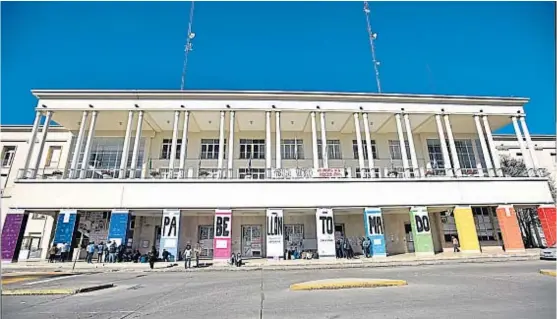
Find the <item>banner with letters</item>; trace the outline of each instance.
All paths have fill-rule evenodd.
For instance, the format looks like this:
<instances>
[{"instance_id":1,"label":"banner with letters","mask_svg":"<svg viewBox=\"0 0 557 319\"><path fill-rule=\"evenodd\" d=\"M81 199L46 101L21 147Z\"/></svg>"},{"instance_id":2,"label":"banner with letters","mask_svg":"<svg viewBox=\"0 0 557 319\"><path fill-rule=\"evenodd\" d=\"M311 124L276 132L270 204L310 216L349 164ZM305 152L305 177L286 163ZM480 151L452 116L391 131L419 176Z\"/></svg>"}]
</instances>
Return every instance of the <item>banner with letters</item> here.
<instances>
[{"instance_id":1,"label":"banner with letters","mask_svg":"<svg viewBox=\"0 0 557 319\"><path fill-rule=\"evenodd\" d=\"M336 256L335 244L334 227L333 210L331 209L318 208L316 211L316 219L317 241L317 246L318 250L319 258L335 258Z\"/></svg>"},{"instance_id":2,"label":"banner with letters","mask_svg":"<svg viewBox=\"0 0 557 319\"><path fill-rule=\"evenodd\" d=\"M54 239L54 245L63 244L67 244L71 245L74 235L77 218L77 210L60 210L57 221Z\"/></svg>"},{"instance_id":3,"label":"banner with letters","mask_svg":"<svg viewBox=\"0 0 557 319\"><path fill-rule=\"evenodd\" d=\"M434 249L432 237L431 232L431 222L428 214L427 207L412 207L410 210L410 216L415 252L417 253L434 254Z\"/></svg>"},{"instance_id":4,"label":"banner with letters","mask_svg":"<svg viewBox=\"0 0 557 319\"><path fill-rule=\"evenodd\" d=\"M116 242L117 247L122 244L127 245L127 236L131 220L130 215L128 210L113 210L110 217L107 241Z\"/></svg>"},{"instance_id":5,"label":"banner with letters","mask_svg":"<svg viewBox=\"0 0 557 319\"><path fill-rule=\"evenodd\" d=\"M216 210L215 213L214 229L213 252L213 259L226 259L226 260L230 259L232 252L232 210Z\"/></svg>"},{"instance_id":6,"label":"banner with letters","mask_svg":"<svg viewBox=\"0 0 557 319\"><path fill-rule=\"evenodd\" d=\"M268 209L266 212L267 223L266 246L266 253L268 258L272 258L276 257L281 258L284 256L284 239L283 232L284 234L283 211L279 210Z\"/></svg>"},{"instance_id":7,"label":"banner with letters","mask_svg":"<svg viewBox=\"0 0 557 319\"><path fill-rule=\"evenodd\" d=\"M179 250L180 220L181 214L180 210L174 210L166 209L168 210L163 210L163 214L161 228L161 233L159 255L162 258L163 249L166 249L177 261Z\"/></svg>"},{"instance_id":8,"label":"banner with letters","mask_svg":"<svg viewBox=\"0 0 557 319\"><path fill-rule=\"evenodd\" d=\"M24 210L10 210L10 212L6 215L3 226L1 238L2 250L2 256L1 258L3 263L10 263L13 261L17 260L18 255L17 251L21 245L26 226L28 216Z\"/></svg>"},{"instance_id":9,"label":"banner with letters","mask_svg":"<svg viewBox=\"0 0 557 319\"><path fill-rule=\"evenodd\" d=\"M364 213L364 221L366 236L371 240L370 250L372 257L386 257L386 247L384 231L384 226L382 216L382 212L380 208L365 208Z\"/></svg>"}]
</instances>

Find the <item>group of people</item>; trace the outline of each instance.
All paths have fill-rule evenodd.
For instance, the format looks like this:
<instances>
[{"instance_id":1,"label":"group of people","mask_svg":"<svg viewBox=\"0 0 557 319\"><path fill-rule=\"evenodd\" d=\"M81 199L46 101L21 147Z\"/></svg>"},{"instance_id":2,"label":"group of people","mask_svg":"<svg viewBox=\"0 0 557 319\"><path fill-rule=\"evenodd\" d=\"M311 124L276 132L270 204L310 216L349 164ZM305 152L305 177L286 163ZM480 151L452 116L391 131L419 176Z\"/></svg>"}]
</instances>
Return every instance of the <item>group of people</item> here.
<instances>
[{"instance_id":1,"label":"group of people","mask_svg":"<svg viewBox=\"0 0 557 319\"><path fill-rule=\"evenodd\" d=\"M352 246L350 242L347 238L343 237L337 239L335 243L336 258L345 258L350 259L354 258L354 251Z\"/></svg>"},{"instance_id":2,"label":"group of people","mask_svg":"<svg viewBox=\"0 0 557 319\"><path fill-rule=\"evenodd\" d=\"M70 261L71 259L69 255L70 250L71 247L69 243L64 243L62 244L56 245L52 245L50 249L49 250L49 256L48 261L49 263L53 263L57 261L61 262Z\"/></svg>"}]
</instances>

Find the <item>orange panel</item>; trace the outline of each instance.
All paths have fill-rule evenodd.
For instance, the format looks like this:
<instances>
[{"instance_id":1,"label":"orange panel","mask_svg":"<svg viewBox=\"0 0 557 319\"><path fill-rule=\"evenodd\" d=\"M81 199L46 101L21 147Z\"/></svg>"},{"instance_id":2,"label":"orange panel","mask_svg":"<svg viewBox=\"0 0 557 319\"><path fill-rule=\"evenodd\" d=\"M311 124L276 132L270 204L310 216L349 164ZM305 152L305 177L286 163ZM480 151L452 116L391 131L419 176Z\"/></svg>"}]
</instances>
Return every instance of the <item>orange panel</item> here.
<instances>
[{"instance_id":1,"label":"orange panel","mask_svg":"<svg viewBox=\"0 0 557 319\"><path fill-rule=\"evenodd\" d=\"M520 228L518 222L515 210L512 206L499 206L496 211L497 216L499 225L503 239L503 242L505 250L525 250L524 246Z\"/></svg>"},{"instance_id":2,"label":"orange panel","mask_svg":"<svg viewBox=\"0 0 557 319\"><path fill-rule=\"evenodd\" d=\"M538 214L547 243L547 246L550 247L556 243L556 210L555 206L540 206L538 209Z\"/></svg>"}]
</instances>

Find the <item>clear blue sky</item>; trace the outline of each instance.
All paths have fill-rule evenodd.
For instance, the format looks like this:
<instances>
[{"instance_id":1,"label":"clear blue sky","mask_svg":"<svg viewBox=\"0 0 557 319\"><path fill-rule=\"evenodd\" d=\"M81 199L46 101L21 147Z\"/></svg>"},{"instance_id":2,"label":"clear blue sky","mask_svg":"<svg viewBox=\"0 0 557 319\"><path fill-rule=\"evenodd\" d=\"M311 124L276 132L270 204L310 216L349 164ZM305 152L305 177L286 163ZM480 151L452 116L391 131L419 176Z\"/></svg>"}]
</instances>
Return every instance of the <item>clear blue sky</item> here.
<instances>
[{"instance_id":1,"label":"clear blue sky","mask_svg":"<svg viewBox=\"0 0 557 319\"><path fill-rule=\"evenodd\" d=\"M540 134L555 134L555 61L554 2L431 2L427 3L401 2L371 2L372 24L379 35L377 50L381 64L381 77L384 93L424 93L530 97L531 101L526 108L530 132ZM190 2L2 2L1 14L2 76L1 80L2 124L31 124L36 101L30 93L30 89L179 89ZM197 2L194 20L195 41L189 64L187 89L315 90L376 92L362 2ZM513 132L509 127L501 132Z\"/></svg>"}]
</instances>

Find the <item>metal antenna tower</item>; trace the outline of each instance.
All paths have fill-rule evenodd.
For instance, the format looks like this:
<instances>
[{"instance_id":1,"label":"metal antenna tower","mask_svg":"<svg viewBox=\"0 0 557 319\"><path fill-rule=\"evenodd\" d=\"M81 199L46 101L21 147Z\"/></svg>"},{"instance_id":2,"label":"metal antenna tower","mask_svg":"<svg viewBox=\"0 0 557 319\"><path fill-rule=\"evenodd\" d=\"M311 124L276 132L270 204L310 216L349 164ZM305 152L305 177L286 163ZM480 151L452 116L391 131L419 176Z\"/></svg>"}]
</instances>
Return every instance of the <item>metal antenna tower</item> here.
<instances>
[{"instance_id":1,"label":"metal antenna tower","mask_svg":"<svg viewBox=\"0 0 557 319\"><path fill-rule=\"evenodd\" d=\"M185 87L186 72L187 70L188 56L190 51L193 51L193 46L192 41L195 37L195 33L192 32L193 19L195 4L194 6L194 1L192 1L190 10L187 36L185 48L184 61L181 80L181 90L183 91Z\"/></svg>"},{"instance_id":2,"label":"metal antenna tower","mask_svg":"<svg viewBox=\"0 0 557 319\"><path fill-rule=\"evenodd\" d=\"M370 44L373 63L374 68L377 87L379 93L381 93L381 85L380 81L379 70L380 62L376 59L375 46L374 42L377 38L377 34L372 31L369 5L367 1L364 1L364 11L366 18L367 25L367 29L369 37Z\"/></svg>"}]
</instances>

